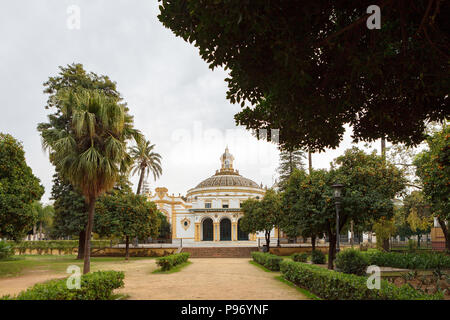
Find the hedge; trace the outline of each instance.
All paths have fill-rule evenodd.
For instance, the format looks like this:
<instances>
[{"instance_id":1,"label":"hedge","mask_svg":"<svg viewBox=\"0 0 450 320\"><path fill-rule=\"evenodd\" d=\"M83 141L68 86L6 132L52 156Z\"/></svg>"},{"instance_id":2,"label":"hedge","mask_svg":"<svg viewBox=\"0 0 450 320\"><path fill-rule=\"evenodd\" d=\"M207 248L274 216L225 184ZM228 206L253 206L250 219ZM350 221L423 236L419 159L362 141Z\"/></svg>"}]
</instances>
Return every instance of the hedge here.
<instances>
[{"instance_id":1,"label":"hedge","mask_svg":"<svg viewBox=\"0 0 450 320\"><path fill-rule=\"evenodd\" d=\"M293 261L300 262L307 262L307 260L309 256L309 254L305 252L301 253L295 253L291 256L293 260Z\"/></svg>"},{"instance_id":2,"label":"hedge","mask_svg":"<svg viewBox=\"0 0 450 320\"><path fill-rule=\"evenodd\" d=\"M0 300L109 300L112 296L113 290L124 286L124 273L117 271L100 271L96 272L90 273L81 276L81 289L68 289L66 283L67 279L52 280L42 283L37 284L30 288L21 292L16 296L12 297L8 295L0 298Z\"/></svg>"},{"instance_id":3,"label":"hedge","mask_svg":"<svg viewBox=\"0 0 450 320\"><path fill-rule=\"evenodd\" d=\"M6 259L13 255L14 253L14 251L11 245L5 241L1 241L0 239L0 260Z\"/></svg>"},{"instance_id":4,"label":"hedge","mask_svg":"<svg viewBox=\"0 0 450 320\"><path fill-rule=\"evenodd\" d=\"M158 266L160 266L163 271L165 271L169 270L175 266L182 263L187 262L190 255L190 253L185 252L187 253L179 253L157 258L156 262Z\"/></svg>"},{"instance_id":5,"label":"hedge","mask_svg":"<svg viewBox=\"0 0 450 320\"><path fill-rule=\"evenodd\" d=\"M401 287L397 287L385 280L381 280L381 286L380 290L367 288L367 277L343 273L304 263L285 260L280 263L280 268L284 278L293 283L312 292L323 299L332 300L409 300L413 299L426 300L430 299L435 300L444 298L441 293L430 295L423 294L408 285L404 285Z\"/></svg>"},{"instance_id":6,"label":"hedge","mask_svg":"<svg viewBox=\"0 0 450 320\"><path fill-rule=\"evenodd\" d=\"M367 252L362 252L363 255L367 260L370 265L408 269L450 269L450 256L440 253L400 253L392 252L372 251Z\"/></svg>"},{"instance_id":7,"label":"hedge","mask_svg":"<svg viewBox=\"0 0 450 320\"><path fill-rule=\"evenodd\" d=\"M280 263L283 259L279 256L268 253L258 252L252 252L251 254L254 261L262 265L272 271L279 271L280 269Z\"/></svg>"},{"instance_id":8,"label":"hedge","mask_svg":"<svg viewBox=\"0 0 450 320\"><path fill-rule=\"evenodd\" d=\"M68 254L72 254L75 249L78 249L78 240L41 240L39 241L23 241L21 242L7 241L10 246L14 249L20 254L25 254L27 250L36 250L38 254L52 254L55 249L60 255L61 253ZM91 240L91 248L102 248L110 246L110 240Z\"/></svg>"}]
</instances>

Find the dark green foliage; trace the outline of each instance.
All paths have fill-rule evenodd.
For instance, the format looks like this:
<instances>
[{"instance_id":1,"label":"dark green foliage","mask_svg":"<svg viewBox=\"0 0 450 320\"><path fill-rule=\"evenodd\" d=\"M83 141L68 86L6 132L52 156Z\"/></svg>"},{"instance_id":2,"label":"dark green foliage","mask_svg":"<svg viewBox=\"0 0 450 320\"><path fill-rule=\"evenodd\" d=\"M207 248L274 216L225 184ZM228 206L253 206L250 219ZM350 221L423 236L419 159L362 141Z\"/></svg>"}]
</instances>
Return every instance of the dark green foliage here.
<instances>
[{"instance_id":1,"label":"dark green foliage","mask_svg":"<svg viewBox=\"0 0 450 320\"><path fill-rule=\"evenodd\" d=\"M157 211L157 214L158 218L160 221L159 233L158 238L163 239L169 239L171 235L171 225L168 220L166 215L161 212L162 211Z\"/></svg>"},{"instance_id":2,"label":"dark green foliage","mask_svg":"<svg viewBox=\"0 0 450 320\"><path fill-rule=\"evenodd\" d=\"M280 269L280 264L283 259L279 256L268 253L258 252L252 252L251 254L253 259L256 263L260 264L272 271L279 271Z\"/></svg>"},{"instance_id":3,"label":"dark green foliage","mask_svg":"<svg viewBox=\"0 0 450 320\"><path fill-rule=\"evenodd\" d=\"M295 253L291 256L293 260L293 261L300 262L307 262L307 261L309 254L305 252L303 253Z\"/></svg>"},{"instance_id":4,"label":"dark green foliage","mask_svg":"<svg viewBox=\"0 0 450 320\"><path fill-rule=\"evenodd\" d=\"M33 173L31 168L27 165L22 144L10 135L6 134L0 133L0 238L5 238L17 240L22 239L30 229L31 230L37 219L32 209L32 202L40 199L44 192L44 187L40 185L40 181Z\"/></svg>"},{"instance_id":5,"label":"dark green foliage","mask_svg":"<svg viewBox=\"0 0 450 320\"><path fill-rule=\"evenodd\" d=\"M349 274L361 275L365 275L367 268L369 265L367 260L363 254L360 251L352 249L347 249L342 251L337 254L335 262L337 271Z\"/></svg>"},{"instance_id":6,"label":"dark green foliage","mask_svg":"<svg viewBox=\"0 0 450 320\"><path fill-rule=\"evenodd\" d=\"M400 253L394 252L372 251L362 253L370 265L408 269L450 269L450 256L440 253Z\"/></svg>"},{"instance_id":7,"label":"dark green foliage","mask_svg":"<svg viewBox=\"0 0 450 320\"><path fill-rule=\"evenodd\" d=\"M37 284L13 297L5 296L0 299L11 300L108 300L112 298L113 290L124 286L124 273L116 271L99 271L87 274L81 276L81 289L67 289L66 279L62 280L53 280L43 283Z\"/></svg>"},{"instance_id":8,"label":"dark green foliage","mask_svg":"<svg viewBox=\"0 0 450 320\"><path fill-rule=\"evenodd\" d=\"M186 252L184 253L179 253L170 255L163 257L158 258L156 261L157 265L160 266L163 271L165 271L169 270L175 266L183 263L188 261L190 254Z\"/></svg>"},{"instance_id":9,"label":"dark green foliage","mask_svg":"<svg viewBox=\"0 0 450 320\"><path fill-rule=\"evenodd\" d=\"M309 290L323 299L332 300L391 300L432 299L442 299L442 294L429 295L423 294L411 287L406 285L398 287L384 280L381 280L381 289L369 289L367 286L367 277L341 273L316 266L287 260L281 262L280 268L283 275L286 279L305 289Z\"/></svg>"},{"instance_id":10,"label":"dark green foliage","mask_svg":"<svg viewBox=\"0 0 450 320\"><path fill-rule=\"evenodd\" d=\"M326 260L325 254L322 251L318 250L313 250L311 254L311 262L315 264L325 264Z\"/></svg>"},{"instance_id":11,"label":"dark green foliage","mask_svg":"<svg viewBox=\"0 0 450 320\"><path fill-rule=\"evenodd\" d=\"M84 231L87 221L87 207L83 196L76 191L71 184L62 180L60 176L56 173L53 177L53 183L51 197L54 201L54 208L55 212L51 235L53 237L79 236L80 232Z\"/></svg>"},{"instance_id":12,"label":"dark green foliage","mask_svg":"<svg viewBox=\"0 0 450 320\"><path fill-rule=\"evenodd\" d=\"M300 170L304 169L304 165L303 161L305 158L305 152L299 149L292 151L281 151L280 154L279 166L278 168L279 178L278 182L280 189L284 189L284 185L285 185L287 181L294 171L295 168Z\"/></svg>"},{"instance_id":13,"label":"dark green foliage","mask_svg":"<svg viewBox=\"0 0 450 320\"><path fill-rule=\"evenodd\" d=\"M0 260L9 258L10 256L14 255L14 250L12 246L12 245L5 241L1 241L0 239Z\"/></svg>"},{"instance_id":14,"label":"dark green foliage","mask_svg":"<svg viewBox=\"0 0 450 320\"><path fill-rule=\"evenodd\" d=\"M12 242L8 242L11 247L16 250L18 254L25 254L27 250L36 250L38 254L72 254L75 249L79 248L79 244L78 240L44 240L40 241L32 241ZM91 248L100 248L109 247L111 243L110 240L91 240Z\"/></svg>"},{"instance_id":15,"label":"dark green foliage","mask_svg":"<svg viewBox=\"0 0 450 320\"><path fill-rule=\"evenodd\" d=\"M372 1L368 0L350 1L311 0L295 1L213 1L161 0L159 20L176 35L198 48L200 56L211 68L222 67L227 71L228 97L231 103L240 103L243 110L234 117L238 125L245 125L247 129L280 129L280 145L285 149L308 146L312 149L321 150L327 147L336 147L343 138L345 124L352 125L354 139L374 140L386 136L392 142L418 143L422 141L426 121L449 118L448 98L449 74L448 14L442 1L421 0L409 1ZM366 25L368 7L374 4L381 5L381 30L370 30Z\"/></svg>"}]
</instances>

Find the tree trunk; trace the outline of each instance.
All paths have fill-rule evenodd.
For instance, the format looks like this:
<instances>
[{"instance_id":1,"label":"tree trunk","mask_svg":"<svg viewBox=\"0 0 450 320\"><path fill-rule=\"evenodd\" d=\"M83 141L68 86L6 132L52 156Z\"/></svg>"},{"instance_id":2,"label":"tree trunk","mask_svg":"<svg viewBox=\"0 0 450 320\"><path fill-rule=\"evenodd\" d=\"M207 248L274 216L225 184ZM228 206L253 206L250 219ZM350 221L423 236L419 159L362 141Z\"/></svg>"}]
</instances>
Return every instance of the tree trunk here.
<instances>
[{"instance_id":1,"label":"tree trunk","mask_svg":"<svg viewBox=\"0 0 450 320\"><path fill-rule=\"evenodd\" d=\"M86 228L85 241L84 259L83 274L89 273L90 271L90 267L91 241L91 237L93 226L94 221L95 205L96 198L94 197L90 197L88 201L88 220Z\"/></svg>"},{"instance_id":2,"label":"tree trunk","mask_svg":"<svg viewBox=\"0 0 450 320\"><path fill-rule=\"evenodd\" d=\"M137 195L141 194L141 191L144 178L145 173L145 169L143 168L142 167L140 174L139 182L138 185L136 193Z\"/></svg>"},{"instance_id":3,"label":"tree trunk","mask_svg":"<svg viewBox=\"0 0 450 320\"><path fill-rule=\"evenodd\" d=\"M335 257L336 243L336 238L334 234L330 233L328 234L329 238L329 242L328 261L328 269L332 270L334 269L334 265L333 262Z\"/></svg>"},{"instance_id":4,"label":"tree trunk","mask_svg":"<svg viewBox=\"0 0 450 320\"><path fill-rule=\"evenodd\" d=\"M315 247L316 241L316 237L314 234L312 237L311 235L311 241L312 249L314 252L316 245Z\"/></svg>"},{"instance_id":5,"label":"tree trunk","mask_svg":"<svg viewBox=\"0 0 450 320\"><path fill-rule=\"evenodd\" d=\"M389 252L390 250L389 237L387 238L382 240L382 247L384 251Z\"/></svg>"},{"instance_id":6,"label":"tree trunk","mask_svg":"<svg viewBox=\"0 0 450 320\"><path fill-rule=\"evenodd\" d=\"M267 252L269 252L270 246L270 231L266 231L265 234L265 238L266 242Z\"/></svg>"},{"instance_id":7,"label":"tree trunk","mask_svg":"<svg viewBox=\"0 0 450 320\"><path fill-rule=\"evenodd\" d=\"M280 231L281 233L279 226L277 227L278 231L277 243L277 247L280 247Z\"/></svg>"},{"instance_id":8,"label":"tree trunk","mask_svg":"<svg viewBox=\"0 0 450 320\"><path fill-rule=\"evenodd\" d=\"M126 250L125 255L125 260L129 260L129 237L127 234L125 241L126 239L126 243L125 250L126 248L125 252Z\"/></svg>"},{"instance_id":9,"label":"tree trunk","mask_svg":"<svg viewBox=\"0 0 450 320\"><path fill-rule=\"evenodd\" d=\"M381 137L381 155L385 161L386 157L386 141L384 136L382 139Z\"/></svg>"},{"instance_id":10,"label":"tree trunk","mask_svg":"<svg viewBox=\"0 0 450 320\"><path fill-rule=\"evenodd\" d=\"M312 154L309 150L308 152L308 161L309 169L309 173L311 176L312 168Z\"/></svg>"},{"instance_id":11,"label":"tree trunk","mask_svg":"<svg viewBox=\"0 0 450 320\"><path fill-rule=\"evenodd\" d=\"M80 260L84 259L85 240L85 230L82 230L79 234L79 239L78 252L77 257L76 259Z\"/></svg>"},{"instance_id":12,"label":"tree trunk","mask_svg":"<svg viewBox=\"0 0 450 320\"><path fill-rule=\"evenodd\" d=\"M37 229L35 224L33 227L33 241L36 240L36 229Z\"/></svg>"},{"instance_id":13,"label":"tree trunk","mask_svg":"<svg viewBox=\"0 0 450 320\"><path fill-rule=\"evenodd\" d=\"M448 231L448 226L446 226L445 222L446 221L438 217L438 219L439 225L440 225L444 235L445 241L445 250L448 252L450 252L450 236Z\"/></svg>"},{"instance_id":14,"label":"tree trunk","mask_svg":"<svg viewBox=\"0 0 450 320\"><path fill-rule=\"evenodd\" d=\"M42 240L42 222L40 222L39 229L39 240Z\"/></svg>"},{"instance_id":15,"label":"tree trunk","mask_svg":"<svg viewBox=\"0 0 450 320\"><path fill-rule=\"evenodd\" d=\"M420 248L421 237L422 236L418 234L417 236L418 238L417 248Z\"/></svg>"}]
</instances>

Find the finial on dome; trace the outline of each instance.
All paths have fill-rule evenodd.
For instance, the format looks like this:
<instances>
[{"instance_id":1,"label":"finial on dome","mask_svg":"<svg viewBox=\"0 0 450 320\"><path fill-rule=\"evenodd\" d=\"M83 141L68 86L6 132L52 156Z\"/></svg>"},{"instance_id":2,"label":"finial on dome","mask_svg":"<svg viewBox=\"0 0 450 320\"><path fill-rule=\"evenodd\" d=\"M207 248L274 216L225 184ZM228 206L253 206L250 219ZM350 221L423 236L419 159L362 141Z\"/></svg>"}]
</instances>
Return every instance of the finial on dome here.
<instances>
[{"instance_id":1,"label":"finial on dome","mask_svg":"<svg viewBox=\"0 0 450 320\"><path fill-rule=\"evenodd\" d=\"M229 152L228 145L227 145L223 154L220 159L221 159L221 171L233 171L233 162L234 158L232 154Z\"/></svg>"}]
</instances>

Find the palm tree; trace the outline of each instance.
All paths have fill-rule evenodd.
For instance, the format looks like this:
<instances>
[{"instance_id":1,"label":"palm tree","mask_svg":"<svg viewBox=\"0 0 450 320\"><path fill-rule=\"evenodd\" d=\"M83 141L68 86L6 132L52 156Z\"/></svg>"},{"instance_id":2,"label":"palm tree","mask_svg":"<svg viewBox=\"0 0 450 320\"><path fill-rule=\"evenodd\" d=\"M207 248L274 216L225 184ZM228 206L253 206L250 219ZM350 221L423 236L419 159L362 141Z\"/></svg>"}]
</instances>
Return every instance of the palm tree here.
<instances>
[{"instance_id":1,"label":"palm tree","mask_svg":"<svg viewBox=\"0 0 450 320\"><path fill-rule=\"evenodd\" d=\"M33 228L33 235L35 234L38 226L39 226L39 240L42 240L42 235L45 228L46 234L53 221L54 211L54 209L52 205L45 205L44 207L40 201L36 201L32 203L32 209L34 214L36 218L36 223Z\"/></svg>"},{"instance_id":2,"label":"palm tree","mask_svg":"<svg viewBox=\"0 0 450 320\"><path fill-rule=\"evenodd\" d=\"M109 96L97 90L90 90L84 89L75 91L66 89L61 89L56 96L60 103L62 116L70 119L70 126L62 128L49 125L41 132L44 148L50 150L50 158L57 168L60 175L78 189L85 199L88 209L88 219L86 230L84 263L83 274L88 273L90 269L90 240L93 226L95 203L98 197L105 192L113 188L121 173L127 173L132 162L126 146L127 141L133 138L138 142L142 139L139 131L133 128L133 118L128 114L128 110L125 105L120 103L118 98Z\"/></svg>"},{"instance_id":3,"label":"palm tree","mask_svg":"<svg viewBox=\"0 0 450 320\"><path fill-rule=\"evenodd\" d=\"M135 146L130 149L130 154L134 162L132 174L140 173L140 176L136 194L140 195L145 175L147 175L151 172L153 175L155 181L162 174L161 161L161 157L159 153L153 152L155 145L150 143L150 141L143 140Z\"/></svg>"}]
</instances>

